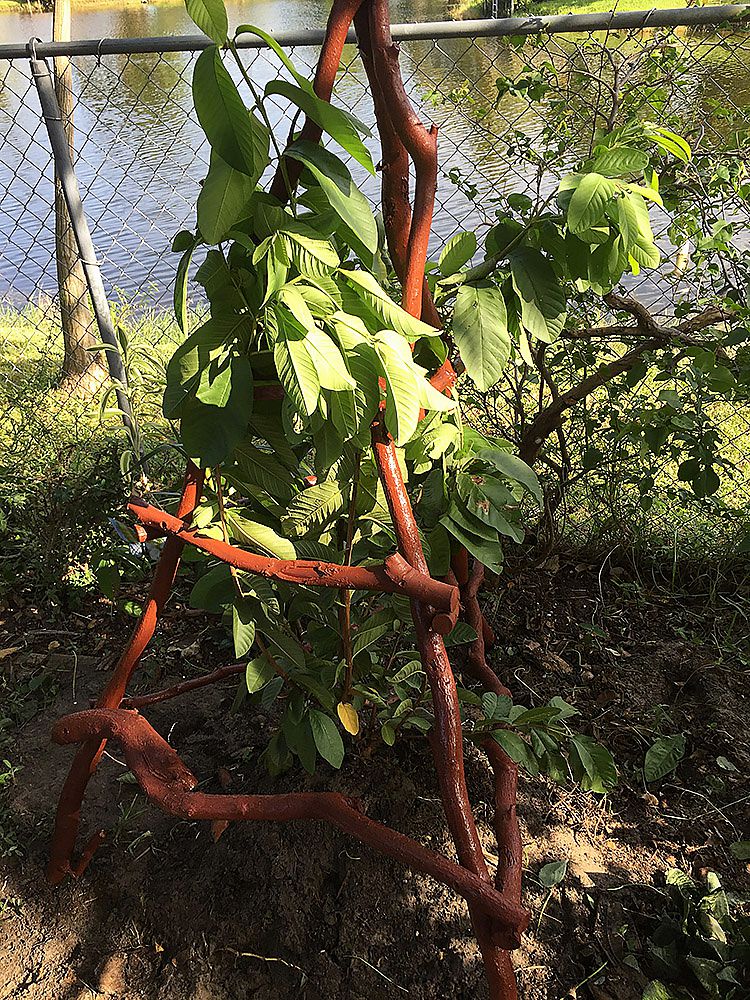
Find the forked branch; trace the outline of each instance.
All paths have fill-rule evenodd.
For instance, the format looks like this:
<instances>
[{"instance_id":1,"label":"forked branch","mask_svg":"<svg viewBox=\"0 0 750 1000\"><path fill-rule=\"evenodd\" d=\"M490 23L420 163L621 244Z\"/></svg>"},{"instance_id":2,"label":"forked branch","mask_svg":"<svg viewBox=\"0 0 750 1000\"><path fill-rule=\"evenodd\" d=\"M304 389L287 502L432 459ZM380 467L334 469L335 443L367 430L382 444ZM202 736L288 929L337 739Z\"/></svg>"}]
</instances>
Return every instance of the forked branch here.
<instances>
[{"instance_id":1,"label":"forked branch","mask_svg":"<svg viewBox=\"0 0 750 1000\"><path fill-rule=\"evenodd\" d=\"M205 537L191 530L179 519L136 498L131 498L129 508L144 525L152 526L183 542L205 552L238 569L263 576L268 579L301 585L339 589L343 588L401 594L420 601L443 613L436 616L435 627L450 630L455 623L459 602L458 589L433 578L427 572L415 570L398 552L389 556L382 565L368 567L344 565L305 559L285 560L261 556L213 538Z\"/></svg>"},{"instance_id":2,"label":"forked branch","mask_svg":"<svg viewBox=\"0 0 750 1000\"><path fill-rule=\"evenodd\" d=\"M197 791L198 781L167 742L136 711L93 709L64 717L53 726L52 737L57 744L86 743L92 741L115 740L121 748L127 764L149 799L165 811L187 820L285 822L311 820L330 823L376 850L450 887L491 916L504 938L506 947L517 947L530 915L519 906L510 903L490 885L454 863L405 836L369 818L361 812L357 801L339 793L307 792L270 795L238 795L210 794Z\"/></svg>"}]
</instances>

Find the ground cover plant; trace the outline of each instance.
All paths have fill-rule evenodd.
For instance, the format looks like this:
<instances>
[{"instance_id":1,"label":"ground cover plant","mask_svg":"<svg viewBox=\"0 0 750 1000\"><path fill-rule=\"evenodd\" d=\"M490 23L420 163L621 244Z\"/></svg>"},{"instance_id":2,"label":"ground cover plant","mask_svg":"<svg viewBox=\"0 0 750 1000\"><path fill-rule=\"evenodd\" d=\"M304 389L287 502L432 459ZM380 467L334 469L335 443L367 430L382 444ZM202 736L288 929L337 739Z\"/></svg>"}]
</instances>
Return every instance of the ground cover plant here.
<instances>
[{"instance_id":1,"label":"ground cover plant","mask_svg":"<svg viewBox=\"0 0 750 1000\"><path fill-rule=\"evenodd\" d=\"M53 882L84 871L102 838L97 832L73 861L82 797L108 739L116 740L146 795L174 815L212 821L216 836L236 820L326 820L415 870L427 873L466 897L494 1000L517 995L510 956L530 918L520 901L521 846L515 804L518 767L604 795L618 778L610 752L575 727L576 709L557 695L538 708L517 705L485 659L494 638L477 601L486 570L502 571L502 544L522 539L521 504L541 499L537 477L505 440L488 437L463 424L455 380L459 366L481 392L496 384L513 354L530 364L531 350L556 340L565 325L570 289L582 281L601 295L629 269L652 266L657 260L647 203L660 201L657 179L644 145L690 154L680 137L649 125L604 137L591 156L559 185L554 213L525 226L501 221L487 241L484 261L467 268L478 248L473 234L461 233L444 248L437 273L424 277L437 171L437 134L420 123L406 99L390 34L387 3L335 3L313 87L269 37L242 25L230 40L223 5L190 2L187 9L214 41L197 60L194 79L195 110L212 148L212 164L198 200L196 231L178 234L174 248L183 254L175 296L176 317L187 337L167 366L164 417L179 422L180 440L188 463L182 495L174 514L132 497L142 540L166 539L142 616L97 708L62 718L52 733L59 744L82 743L60 799L49 873ZM281 721L263 756L275 774L296 763L314 773L319 757L336 769L345 761L345 738L378 730L385 745L426 734L433 752L441 795L459 864L368 818L355 799L332 792L216 796L197 789L197 780L139 710L233 675L245 678L241 694L267 708L278 701ZM227 614L238 660L196 680L122 702L128 682L156 628L185 546L202 554L204 571L190 595L193 606ZM328 103L344 40L353 18L372 90L382 150L383 233L341 158L318 142L324 132L369 171L375 169L359 121ZM498 865L491 880L476 830L463 771L464 740L482 747L494 770ZM236 38L256 33L275 51L288 74L258 94L237 53ZM265 101L270 96L287 98L307 120L284 148L272 134ZM210 302L210 318L189 329L186 290L191 258L203 254L197 276ZM252 99L248 109L224 62L233 58ZM596 246L601 270L583 277L576 263ZM467 687L457 684L445 647L458 647ZM408 197L408 158L416 168L413 213ZM269 166L274 168L267 192L261 182ZM552 256L562 239L570 252Z\"/></svg>"}]
</instances>

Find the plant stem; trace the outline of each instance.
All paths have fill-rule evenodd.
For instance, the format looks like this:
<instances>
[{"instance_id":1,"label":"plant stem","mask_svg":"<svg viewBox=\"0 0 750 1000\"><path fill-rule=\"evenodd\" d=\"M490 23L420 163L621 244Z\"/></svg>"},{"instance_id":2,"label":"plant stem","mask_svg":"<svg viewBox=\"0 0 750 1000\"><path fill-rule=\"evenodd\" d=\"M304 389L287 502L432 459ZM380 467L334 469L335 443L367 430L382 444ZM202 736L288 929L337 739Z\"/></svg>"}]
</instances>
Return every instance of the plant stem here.
<instances>
[{"instance_id":1,"label":"plant stem","mask_svg":"<svg viewBox=\"0 0 750 1000\"><path fill-rule=\"evenodd\" d=\"M263 119L269 134L270 139L277 157L279 166L286 185L292 212L296 217L296 194L288 175L286 162L275 135L273 127L267 112L262 98L251 78L247 72L236 48L236 43L234 39L228 42L241 74L253 97L256 107Z\"/></svg>"},{"instance_id":2,"label":"plant stem","mask_svg":"<svg viewBox=\"0 0 750 1000\"><path fill-rule=\"evenodd\" d=\"M347 704L350 700L354 666L351 636L351 590L347 588L340 591L342 605L339 610L339 623L341 631L343 656L346 662L346 670L343 691L341 701ZM353 543L356 508L362 451L357 450L355 454L355 461L352 479L352 483L347 522L344 557L344 565L350 566Z\"/></svg>"}]
</instances>

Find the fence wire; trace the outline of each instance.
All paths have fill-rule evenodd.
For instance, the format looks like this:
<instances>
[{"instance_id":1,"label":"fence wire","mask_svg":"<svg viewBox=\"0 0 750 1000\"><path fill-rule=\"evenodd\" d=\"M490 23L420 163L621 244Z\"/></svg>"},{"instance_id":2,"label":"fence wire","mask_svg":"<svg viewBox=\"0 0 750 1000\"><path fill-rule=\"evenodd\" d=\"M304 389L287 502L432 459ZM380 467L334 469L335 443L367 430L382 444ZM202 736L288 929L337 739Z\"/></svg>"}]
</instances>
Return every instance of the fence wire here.
<instances>
[{"instance_id":1,"label":"fence wire","mask_svg":"<svg viewBox=\"0 0 750 1000\"><path fill-rule=\"evenodd\" d=\"M504 37L434 37L401 42L401 63L407 90L423 117L439 126L440 181L432 242L433 256L454 232L473 229L481 239L510 195L546 196L591 143L594 126L615 123L623 93L639 113L688 135L696 149L728 148L728 137L750 127L750 35L742 24L584 31ZM192 108L191 81L196 51L103 53L72 56L76 165L84 203L116 322L127 338L127 359L136 407L154 445L171 437L158 415L162 370L180 336L171 311L171 293L178 257L169 250L175 233L195 223L195 201L208 166L208 150ZM54 169L27 60L0 59L0 441L0 507L24 502L25 480L42 464L55 477L117 453L124 445L116 420L101 415L106 378L96 365L84 376L60 380L63 350L55 252ZM678 480L676 464L612 443L613 420L655 408L666 385L646 378L618 390L603 388L582 408L571 410L565 433L571 473L555 515L559 530L577 544L638 532L645 541L688 537L705 548L745 530L750 488L750 405L710 404L725 468L719 493L697 501ZM629 279L626 287L660 317L672 316L677 302L705 298L710 276L690 267L675 274L675 248L667 237L670 217L657 211L651 222L667 258L657 272ZM496 393L478 403L474 415L500 432L513 434L509 413L533 409L539 390L512 372ZM336 102L372 125L373 115L365 74L354 46L349 45L336 86ZM242 55L253 81L261 87L280 71L269 49L246 49ZM312 44L287 49L301 70L312 75L319 49ZM722 207L740 233L748 224L748 204L741 196ZM352 172L374 204L378 200L378 181L352 165ZM645 510L637 484L647 474L655 478L651 505ZM274 105L279 134L286 135L292 122L288 105ZM595 474L585 475L587 457L597 452L606 458ZM567 369L571 382L582 373L573 352ZM91 322L85 290L80 289L83 324Z\"/></svg>"}]
</instances>

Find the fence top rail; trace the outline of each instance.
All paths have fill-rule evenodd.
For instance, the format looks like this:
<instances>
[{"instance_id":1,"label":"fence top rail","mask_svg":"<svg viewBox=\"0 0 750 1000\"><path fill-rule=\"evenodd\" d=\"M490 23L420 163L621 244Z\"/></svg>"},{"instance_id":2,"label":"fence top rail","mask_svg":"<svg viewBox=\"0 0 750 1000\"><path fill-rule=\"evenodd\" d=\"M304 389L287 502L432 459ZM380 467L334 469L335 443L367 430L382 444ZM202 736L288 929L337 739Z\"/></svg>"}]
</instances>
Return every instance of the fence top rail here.
<instances>
[{"instance_id":1,"label":"fence top rail","mask_svg":"<svg viewBox=\"0 0 750 1000\"><path fill-rule=\"evenodd\" d=\"M392 26L392 34L395 40L439 40L459 38L486 38L519 35L573 33L612 30L634 30L663 27L720 26L750 15L750 4L723 4L682 8L544 16L398 24ZM136 38L109 38L51 42L35 40L36 57L72 56L200 51L213 43L202 34ZM275 33L274 38L284 47L318 46L323 43L325 29L302 29ZM29 58L31 43L0 44L0 59L10 60ZM251 49L265 48L265 43L257 37L247 36L238 40L238 46ZM356 42L354 31L350 30L347 41Z\"/></svg>"}]
</instances>

